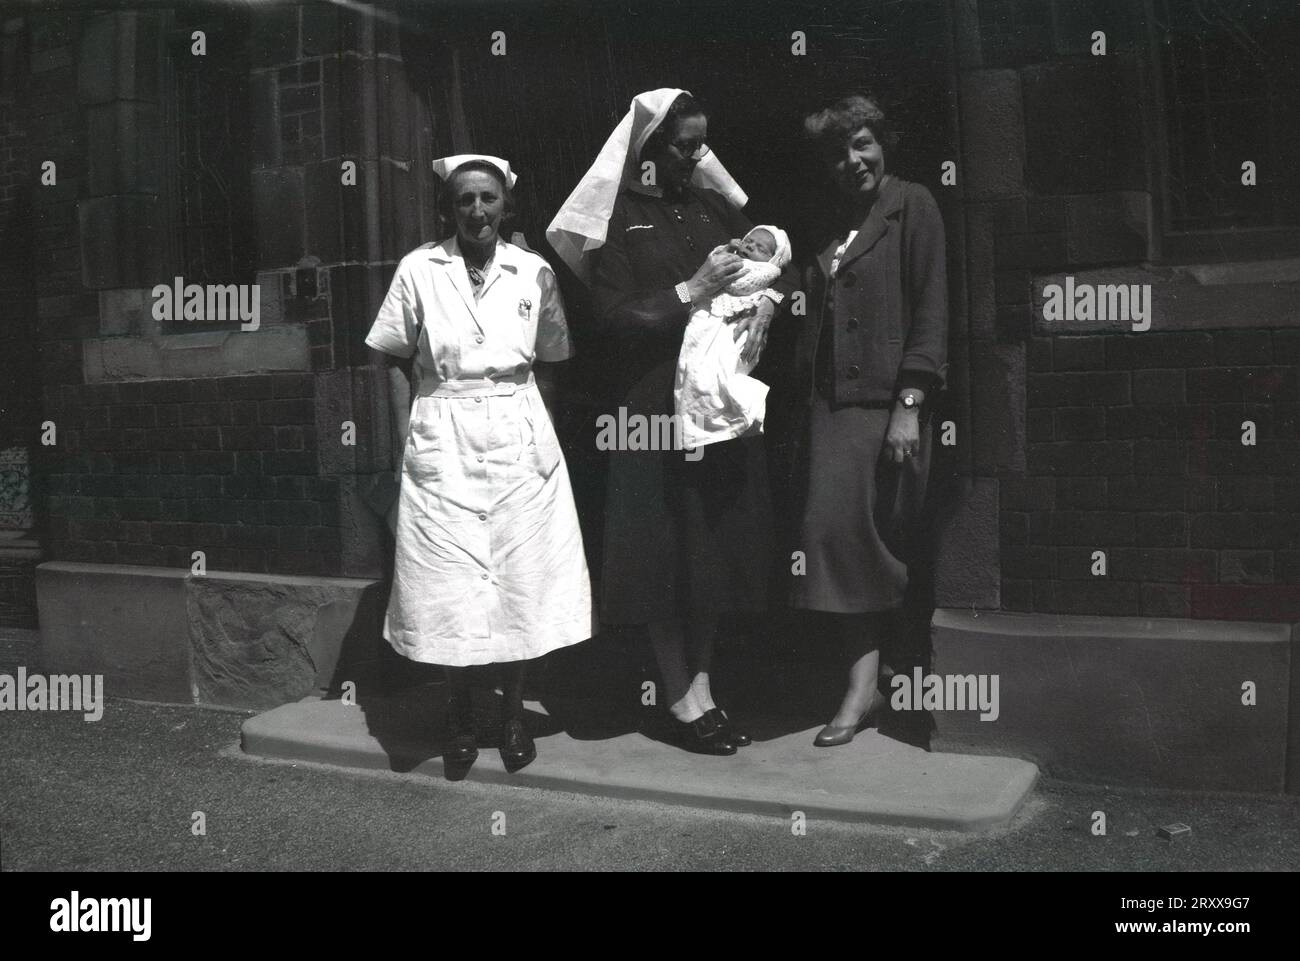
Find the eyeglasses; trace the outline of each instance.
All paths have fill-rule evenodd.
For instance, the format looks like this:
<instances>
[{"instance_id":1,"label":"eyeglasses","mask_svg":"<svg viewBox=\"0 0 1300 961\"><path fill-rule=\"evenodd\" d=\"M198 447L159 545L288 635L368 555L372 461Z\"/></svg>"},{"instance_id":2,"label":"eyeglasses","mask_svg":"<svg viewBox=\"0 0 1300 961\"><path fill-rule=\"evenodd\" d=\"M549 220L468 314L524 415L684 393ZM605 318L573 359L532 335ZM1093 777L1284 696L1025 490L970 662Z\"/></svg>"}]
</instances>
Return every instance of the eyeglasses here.
<instances>
[{"instance_id":1,"label":"eyeglasses","mask_svg":"<svg viewBox=\"0 0 1300 961\"><path fill-rule=\"evenodd\" d=\"M708 145L702 141L672 141L671 146L686 159L694 159L699 160L706 156L710 151Z\"/></svg>"}]
</instances>

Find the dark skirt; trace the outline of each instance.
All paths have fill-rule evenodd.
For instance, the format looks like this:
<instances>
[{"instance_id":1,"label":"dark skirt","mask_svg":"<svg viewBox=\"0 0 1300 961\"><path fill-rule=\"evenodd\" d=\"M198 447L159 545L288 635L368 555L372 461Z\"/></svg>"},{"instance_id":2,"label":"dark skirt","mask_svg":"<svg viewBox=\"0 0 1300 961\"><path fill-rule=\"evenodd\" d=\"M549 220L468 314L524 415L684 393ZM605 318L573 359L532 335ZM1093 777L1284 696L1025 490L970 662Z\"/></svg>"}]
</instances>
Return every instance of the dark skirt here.
<instances>
[{"instance_id":1,"label":"dark skirt","mask_svg":"<svg viewBox=\"0 0 1300 961\"><path fill-rule=\"evenodd\" d=\"M757 435L704 446L699 460L689 461L684 451L611 451L608 471L600 607L601 623L637 625L670 618L729 613L758 613L766 610L774 544L772 512L763 437ZM630 414L671 414L672 366L645 379L624 401Z\"/></svg>"},{"instance_id":2,"label":"dark skirt","mask_svg":"<svg viewBox=\"0 0 1300 961\"><path fill-rule=\"evenodd\" d=\"M806 565L802 574L793 569L791 603L796 608L838 613L869 613L901 608L908 583L908 559L915 547L931 457L932 430L923 418L919 451L900 466L884 455L884 441L890 418L889 409L849 405L837 407L818 395L810 411L801 468L803 475L802 522L793 548L804 553Z\"/></svg>"}]
</instances>

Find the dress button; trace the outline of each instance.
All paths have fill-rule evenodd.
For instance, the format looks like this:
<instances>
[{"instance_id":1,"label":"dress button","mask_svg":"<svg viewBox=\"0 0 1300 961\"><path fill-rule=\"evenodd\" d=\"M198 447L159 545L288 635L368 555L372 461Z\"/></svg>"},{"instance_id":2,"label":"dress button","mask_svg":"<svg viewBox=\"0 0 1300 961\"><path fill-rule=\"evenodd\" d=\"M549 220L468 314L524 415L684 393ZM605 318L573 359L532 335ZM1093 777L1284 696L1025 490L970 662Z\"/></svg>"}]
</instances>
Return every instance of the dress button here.
<instances>
[{"instance_id":1,"label":"dress button","mask_svg":"<svg viewBox=\"0 0 1300 961\"><path fill-rule=\"evenodd\" d=\"M486 521L487 519L487 514L485 513L481 513L477 516L480 520L481 521Z\"/></svg>"},{"instance_id":2,"label":"dress button","mask_svg":"<svg viewBox=\"0 0 1300 961\"><path fill-rule=\"evenodd\" d=\"M856 280L856 276L850 272L843 275L842 281L844 286L849 287L855 286Z\"/></svg>"},{"instance_id":3,"label":"dress button","mask_svg":"<svg viewBox=\"0 0 1300 961\"><path fill-rule=\"evenodd\" d=\"M484 337L481 335L477 335L475 338L475 342L481 345L484 341Z\"/></svg>"},{"instance_id":4,"label":"dress button","mask_svg":"<svg viewBox=\"0 0 1300 961\"><path fill-rule=\"evenodd\" d=\"M848 319L846 326L849 331L857 330L859 326L859 321L856 317Z\"/></svg>"},{"instance_id":5,"label":"dress button","mask_svg":"<svg viewBox=\"0 0 1300 961\"><path fill-rule=\"evenodd\" d=\"M483 402L483 398L481 397L475 397L476 404L477 403L481 403Z\"/></svg>"},{"instance_id":6,"label":"dress button","mask_svg":"<svg viewBox=\"0 0 1300 961\"><path fill-rule=\"evenodd\" d=\"M846 374L849 379L856 379L860 374L860 369L858 365L850 365L847 369Z\"/></svg>"},{"instance_id":7,"label":"dress button","mask_svg":"<svg viewBox=\"0 0 1300 961\"><path fill-rule=\"evenodd\" d=\"M485 573L484 573L482 574L481 575L481 579L486 580L490 579L489 578L489 574Z\"/></svg>"},{"instance_id":8,"label":"dress button","mask_svg":"<svg viewBox=\"0 0 1300 961\"><path fill-rule=\"evenodd\" d=\"M485 460L484 455L479 454L481 455L477 455L477 461L481 463Z\"/></svg>"}]
</instances>

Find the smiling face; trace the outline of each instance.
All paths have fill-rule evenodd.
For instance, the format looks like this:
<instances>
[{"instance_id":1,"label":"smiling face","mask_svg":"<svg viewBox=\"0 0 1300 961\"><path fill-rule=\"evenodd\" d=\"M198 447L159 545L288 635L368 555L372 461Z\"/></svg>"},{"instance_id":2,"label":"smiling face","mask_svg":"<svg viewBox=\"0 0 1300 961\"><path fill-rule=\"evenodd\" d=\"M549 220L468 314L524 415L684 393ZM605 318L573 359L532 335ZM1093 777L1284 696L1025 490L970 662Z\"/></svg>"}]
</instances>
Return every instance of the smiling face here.
<instances>
[{"instance_id":1,"label":"smiling face","mask_svg":"<svg viewBox=\"0 0 1300 961\"><path fill-rule=\"evenodd\" d=\"M837 188L844 196L855 199L868 199L874 196L880 185L885 173L884 153L883 148L868 126L864 125L852 134L842 146L827 158L832 178Z\"/></svg>"},{"instance_id":2,"label":"smiling face","mask_svg":"<svg viewBox=\"0 0 1300 961\"><path fill-rule=\"evenodd\" d=\"M688 185L699 160L694 155L697 148L707 140L707 119L704 114L678 118L668 144L654 155L642 158L656 164L656 183L662 187L680 190Z\"/></svg>"},{"instance_id":3,"label":"smiling face","mask_svg":"<svg viewBox=\"0 0 1300 961\"><path fill-rule=\"evenodd\" d=\"M756 229L747 234L737 249L738 254L746 260L765 262L769 262L776 253L776 239L768 230Z\"/></svg>"},{"instance_id":4,"label":"smiling face","mask_svg":"<svg viewBox=\"0 0 1300 961\"><path fill-rule=\"evenodd\" d=\"M478 170L468 170L455 175L452 208L456 223L458 237L462 245L478 248L487 248L495 245L505 207L505 201L501 183L489 173Z\"/></svg>"}]
</instances>

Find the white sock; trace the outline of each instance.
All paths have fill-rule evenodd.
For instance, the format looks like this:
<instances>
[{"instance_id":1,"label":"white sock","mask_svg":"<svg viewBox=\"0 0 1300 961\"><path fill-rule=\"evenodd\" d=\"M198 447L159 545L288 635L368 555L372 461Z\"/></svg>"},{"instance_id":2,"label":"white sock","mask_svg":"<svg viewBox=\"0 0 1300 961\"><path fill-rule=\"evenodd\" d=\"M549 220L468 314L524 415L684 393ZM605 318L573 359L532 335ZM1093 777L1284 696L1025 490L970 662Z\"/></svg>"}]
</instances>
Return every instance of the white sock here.
<instances>
[{"instance_id":1,"label":"white sock","mask_svg":"<svg viewBox=\"0 0 1300 961\"><path fill-rule=\"evenodd\" d=\"M690 691L703 713L716 708L715 704L711 696L709 677L708 673L701 672L696 674L691 683Z\"/></svg>"},{"instance_id":2,"label":"white sock","mask_svg":"<svg viewBox=\"0 0 1300 961\"><path fill-rule=\"evenodd\" d=\"M705 713L705 708L700 707L692 687L688 689L686 693L681 699L670 706L669 710L677 720L688 723L698 719Z\"/></svg>"}]
</instances>

